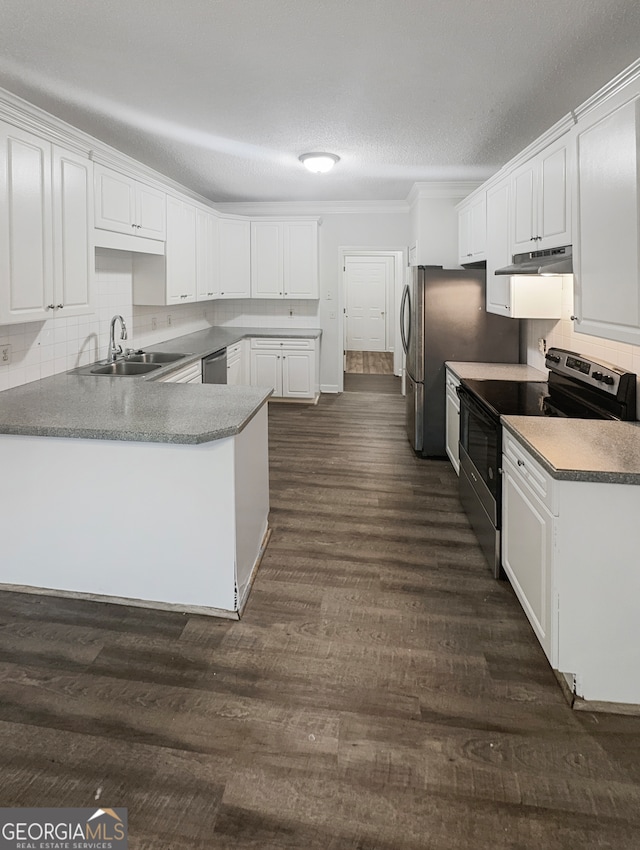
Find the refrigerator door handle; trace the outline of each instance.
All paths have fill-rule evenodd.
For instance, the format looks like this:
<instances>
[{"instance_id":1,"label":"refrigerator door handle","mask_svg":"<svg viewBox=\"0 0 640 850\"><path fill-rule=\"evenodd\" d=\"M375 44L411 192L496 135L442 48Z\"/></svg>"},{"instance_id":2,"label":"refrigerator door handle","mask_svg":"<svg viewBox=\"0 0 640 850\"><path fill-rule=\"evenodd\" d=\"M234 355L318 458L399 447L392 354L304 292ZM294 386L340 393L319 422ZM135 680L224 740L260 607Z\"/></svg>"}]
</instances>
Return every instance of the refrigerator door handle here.
<instances>
[{"instance_id":1,"label":"refrigerator door handle","mask_svg":"<svg viewBox=\"0 0 640 850\"><path fill-rule=\"evenodd\" d=\"M402 297L400 309L400 330L402 343L405 354L408 354L408 350L411 331L410 321L411 317L409 312L409 327L405 336L405 314L406 306L409 301L410 294L408 285L405 285Z\"/></svg>"}]
</instances>

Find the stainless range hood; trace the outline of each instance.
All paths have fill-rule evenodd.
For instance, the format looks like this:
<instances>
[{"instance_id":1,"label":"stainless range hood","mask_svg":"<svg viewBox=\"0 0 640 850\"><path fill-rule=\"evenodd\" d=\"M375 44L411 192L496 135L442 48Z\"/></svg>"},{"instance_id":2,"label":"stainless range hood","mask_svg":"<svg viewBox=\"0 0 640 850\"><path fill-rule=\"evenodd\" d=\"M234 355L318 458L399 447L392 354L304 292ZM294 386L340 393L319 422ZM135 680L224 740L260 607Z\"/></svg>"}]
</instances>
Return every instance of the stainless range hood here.
<instances>
[{"instance_id":1,"label":"stainless range hood","mask_svg":"<svg viewBox=\"0 0 640 850\"><path fill-rule=\"evenodd\" d=\"M495 275L560 275L573 273L572 256L572 245L530 252L514 255L512 264L495 271Z\"/></svg>"}]
</instances>

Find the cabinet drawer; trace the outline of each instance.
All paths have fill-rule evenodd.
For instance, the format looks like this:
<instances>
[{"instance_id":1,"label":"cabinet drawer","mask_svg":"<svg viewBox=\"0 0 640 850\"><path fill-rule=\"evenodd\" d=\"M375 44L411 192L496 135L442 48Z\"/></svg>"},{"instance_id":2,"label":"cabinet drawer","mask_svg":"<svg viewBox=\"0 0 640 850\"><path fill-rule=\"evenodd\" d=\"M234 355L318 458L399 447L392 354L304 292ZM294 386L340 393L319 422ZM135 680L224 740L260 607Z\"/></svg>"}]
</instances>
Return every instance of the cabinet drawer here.
<instances>
[{"instance_id":1,"label":"cabinet drawer","mask_svg":"<svg viewBox=\"0 0 640 850\"><path fill-rule=\"evenodd\" d=\"M226 350L227 352L227 361L233 358L237 357L241 357L242 351L242 345L240 341L238 343L228 346Z\"/></svg>"},{"instance_id":2,"label":"cabinet drawer","mask_svg":"<svg viewBox=\"0 0 640 850\"><path fill-rule=\"evenodd\" d=\"M552 514L557 515L557 490L554 480L520 443L515 440L507 431L503 429L503 456L509 459L519 474L527 483L531 489Z\"/></svg>"},{"instance_id":3,"label":"cabinet drawer","mask_svg":"<svg viewBox=\"0 0 640 850\"><path fill-rule=\"evenodd\" d=\"M254 350L277 350L284 348L291 350L312 350L316 342L312 339L288 338L251 338L251 348Z\"/></svg>"},{"instance_id":4,"label":"cabinet drawer","mask_svg":"<svg viewBox=\"0 0 640 850\"><path fill-rule=\"evenodd\" d=\"M156 379L157 382L194 383L202 383L202 370L201 361L199 360L186 366L182 367Z\"/></svg>"}]
</instances>

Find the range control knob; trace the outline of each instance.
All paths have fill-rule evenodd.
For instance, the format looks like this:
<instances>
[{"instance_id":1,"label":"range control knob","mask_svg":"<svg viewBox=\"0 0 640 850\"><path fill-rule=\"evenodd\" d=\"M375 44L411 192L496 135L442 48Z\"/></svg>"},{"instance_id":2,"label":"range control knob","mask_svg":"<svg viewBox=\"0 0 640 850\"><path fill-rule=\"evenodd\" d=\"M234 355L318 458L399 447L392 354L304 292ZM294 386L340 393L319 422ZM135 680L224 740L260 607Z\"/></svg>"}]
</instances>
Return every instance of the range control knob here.
<instances>
[{"instance_id":1,"label":"range control knob","mask_svg":"<svg viewBox=\"0 0 640 850\"><path fill-rule=\"evenodd\" d=\"M560 356L556 355L547 354L547 355L546 359L552 362L556 363L560 363L561 359Z\"/></svg>"},{"instance_id":2,"label":"range control knob","mask_svg":"<svg viewBox=\"0 0 640 850\"><path fill-rule=\"evenodd\" d=\"M610 375L606 375L603 377L603 381L605 384L610 386L614 384L614 378Z\"/></svg>"},{"instance_id":3,"label":"range control knob","mask_svg":"<svg viewBox=\"0 0 640 850\"><path fill-rule=\"evenodd\" d=\"M603 377L603 373L599 371L596 371L592 373L592 378L597 381L602 381L604 376Z\"/></svg>"}]
</instances>

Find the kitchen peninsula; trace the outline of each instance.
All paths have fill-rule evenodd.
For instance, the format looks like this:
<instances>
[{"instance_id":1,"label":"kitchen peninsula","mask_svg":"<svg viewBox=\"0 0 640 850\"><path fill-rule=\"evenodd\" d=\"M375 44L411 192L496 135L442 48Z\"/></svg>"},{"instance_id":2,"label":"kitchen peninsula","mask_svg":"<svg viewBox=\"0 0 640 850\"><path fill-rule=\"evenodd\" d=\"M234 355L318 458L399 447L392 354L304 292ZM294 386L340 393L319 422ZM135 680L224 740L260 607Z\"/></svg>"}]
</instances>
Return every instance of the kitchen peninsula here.
<instances>
[{"instance_id":1,"label":"kitchen peninsula","mask_svg":"<svg viewBox=\"0 0 640 850\"><path fill-rule=\"evenodd\" d=\"M239 617L264 546L269 508L266 403L271 391L257 387L169 384L137 379L64 374L27 384L0 394L0 460L3 482L0 494L0 535L2 542L0 585L5 589L24 590Z\"/></svg>"}]
</instances>

